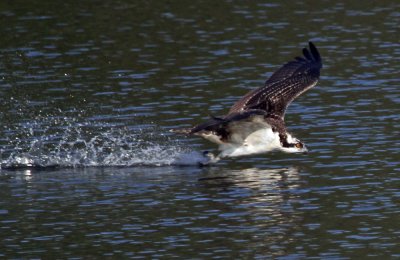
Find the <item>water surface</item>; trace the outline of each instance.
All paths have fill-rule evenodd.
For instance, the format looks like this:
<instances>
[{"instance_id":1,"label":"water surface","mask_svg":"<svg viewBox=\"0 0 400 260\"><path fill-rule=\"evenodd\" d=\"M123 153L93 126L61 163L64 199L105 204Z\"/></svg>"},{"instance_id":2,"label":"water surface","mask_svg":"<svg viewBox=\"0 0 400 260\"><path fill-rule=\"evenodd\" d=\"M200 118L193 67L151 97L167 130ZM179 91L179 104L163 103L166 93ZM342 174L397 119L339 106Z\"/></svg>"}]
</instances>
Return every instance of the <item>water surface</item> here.
<instances>
[{"instance_id":1,"label":"water surface","mask_svg":"<svg viewBox=\"0 0 400 260\"><path fill-rule=\"evenodd\" d=\"M43 1L39 3L0 3L1 36L0 49L0 147L1 151L0 256L7 258L49 258L121 257L142 258L274 258L278 259L400 257L399 195L400 171L400 151L398 138L400 134L399 41L400 5L392 1L359 4L346 2L246 3L208 1L192 3L149 1L115 1L111 3ZM319 84L294 102L287 111L286 123L293 134L307 144L311 152L306 155L269 154L224 161L211 167L198 167L199 152L216 148L200 139L177 136L168 131L173 128L190 126L208 118L210 114L223 115L235 101L249 90L261 86L266 78L283 63L298 55L310 39L317 45L323 58L324 66Z\"/></svg>"}]
</instances>

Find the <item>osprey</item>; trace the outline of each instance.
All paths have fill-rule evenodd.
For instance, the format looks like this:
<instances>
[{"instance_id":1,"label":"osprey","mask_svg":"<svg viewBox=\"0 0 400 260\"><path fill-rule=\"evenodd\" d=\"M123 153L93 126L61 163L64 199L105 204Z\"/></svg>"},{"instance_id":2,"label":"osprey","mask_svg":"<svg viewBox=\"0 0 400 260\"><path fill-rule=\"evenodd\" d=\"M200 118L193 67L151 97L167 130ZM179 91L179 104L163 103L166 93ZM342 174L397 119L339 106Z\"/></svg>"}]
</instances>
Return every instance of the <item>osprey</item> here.
<instances>
[{"instance_id":1,"label":"osprey","mask_svg":"<svg viewBox=\"0 0 400 260\"><path fill-rule=\"evenodd\" d=\"M291 102L303 93L317 84L322 66L322 61L319 52L313 43L309 41L309 49L303 48L303 57L295 57L295 59L285 64L268 78L263 87L251 91L244 96L231 107L228 114L222 117L213 117L208 121L192 128L172 130L175 132L200 136L210 141L219 145L220 154L217 157L205 151L204 155L209 159L208 162L215 162L224 157L235 157L269 152L275 150L279 150L289 153L303 153L308 151L303 142L294 137L287 131L284 120L285 111Z\"/></svg>"}]
</instances>

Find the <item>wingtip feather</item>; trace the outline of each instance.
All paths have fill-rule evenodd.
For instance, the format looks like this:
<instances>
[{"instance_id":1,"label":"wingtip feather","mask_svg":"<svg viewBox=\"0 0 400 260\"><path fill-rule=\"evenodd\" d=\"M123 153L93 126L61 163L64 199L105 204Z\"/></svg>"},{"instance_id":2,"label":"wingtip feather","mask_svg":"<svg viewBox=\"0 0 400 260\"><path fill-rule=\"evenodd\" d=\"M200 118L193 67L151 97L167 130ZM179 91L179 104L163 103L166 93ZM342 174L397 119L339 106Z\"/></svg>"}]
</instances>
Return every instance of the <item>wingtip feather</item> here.
<instances>
[{"instance_id":1,"label":"wingtip feather","mask_svg":"<svg viewBox=\"0 0 400 260\"><path fill-rule=\"evenodd\" d=\"M307 48L303 48L303 51L302 49L304 57L308 60L313 60L313 58L308 49Z\"/></svg>"},{"instance_id":2,"label":"wingtip feather","mask_svg":"<svg viewBox=\"0 0 400 260\"><path fill-rule=\"evenodd\" d=\"M320 54L318 50L314 44L312 43L314 42L309 41L309 45L310 51L315 61L316 61L322 64L322 62Z\"/></svg>"}]
</instances>

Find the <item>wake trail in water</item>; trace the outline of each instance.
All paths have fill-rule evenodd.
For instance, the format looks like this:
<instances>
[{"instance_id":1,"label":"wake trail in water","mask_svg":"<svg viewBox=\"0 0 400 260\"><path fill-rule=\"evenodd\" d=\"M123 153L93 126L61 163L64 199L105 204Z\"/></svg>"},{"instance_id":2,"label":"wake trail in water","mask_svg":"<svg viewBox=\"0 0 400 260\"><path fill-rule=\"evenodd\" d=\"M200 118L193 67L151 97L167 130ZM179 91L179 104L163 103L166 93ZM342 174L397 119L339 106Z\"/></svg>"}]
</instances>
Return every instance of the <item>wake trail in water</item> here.
<instances>
[{"instance_id":1,"label":"wake trail in water","mask_svg":"<svg viewBox=\"0 0 400 260\"><path fill-rule=\"evenodd\" d=\"M53 120L51 124L36 121L35 123L26 123L19 128L13 130L17 135L10 140L1 154L1 169L8 169L64 167L109 167L116 166L120 167L141 166L197 165L206 161L201 152L194 151L183 144L170 138L155 128L140 128L131 130L124 127L103 124L79 123L72 119L64 118L59 121Z\"/></svg>"}]
</instances>

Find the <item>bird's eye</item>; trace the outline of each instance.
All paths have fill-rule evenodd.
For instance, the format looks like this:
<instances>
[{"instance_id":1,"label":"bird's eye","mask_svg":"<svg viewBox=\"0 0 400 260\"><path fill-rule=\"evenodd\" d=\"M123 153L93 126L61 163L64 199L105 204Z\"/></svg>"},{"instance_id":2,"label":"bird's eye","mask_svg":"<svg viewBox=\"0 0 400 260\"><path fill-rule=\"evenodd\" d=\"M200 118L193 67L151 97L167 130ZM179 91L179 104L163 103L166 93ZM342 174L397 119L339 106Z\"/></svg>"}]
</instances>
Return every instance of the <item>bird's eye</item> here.
<instances>
[{"instance_id":1,"label":"bird's eye","mask_svg":"<svg viewBox=\"0 0 400 260\"><path fill-rule=\"evenodd\" d=\"M296 142L295 147L299 149L303 148L303 144L301 143L297 143Z\"/></svg>"}]
</instances>

